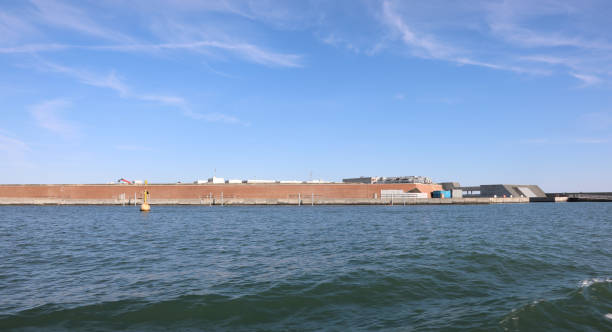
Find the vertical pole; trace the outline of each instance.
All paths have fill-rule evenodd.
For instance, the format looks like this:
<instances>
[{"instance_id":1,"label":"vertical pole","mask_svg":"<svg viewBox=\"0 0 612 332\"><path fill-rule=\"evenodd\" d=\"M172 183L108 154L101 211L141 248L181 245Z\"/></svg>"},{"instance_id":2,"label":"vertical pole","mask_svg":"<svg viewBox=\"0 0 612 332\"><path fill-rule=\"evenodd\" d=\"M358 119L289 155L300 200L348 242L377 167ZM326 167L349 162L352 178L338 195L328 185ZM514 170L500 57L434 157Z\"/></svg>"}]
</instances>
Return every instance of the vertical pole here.
<instances>
[{"instance_id":1,"label":"vertical pole","mask_svg":"<svg viewBox=\"0 0 612 332\"><path fill-rule=\"evenodd\" d=\"M209 206L212 206L213 201L212 197L212 193L209 193Z\"/></svg>"},{"instance_id":2,"label":"vertical pole","mask_svg":"<svg viewBox=\"0 0 612 332\"><path fill-rule=\"evenodd\" d=\"M391 195L391 206L393 206L393 192Z\"/></svg>"},{"instance_id":3,"label":"vertical pole","mask_svg":"<svg viewBox=\"0 0 612 332\"><path fill-rule=\"evenodd\" d=\"M302 205L301 204L301 193L298 193L298 206Z\"/></svg>"},{"instance_id":4,"label":"vertical pole","mask_svg":"<svg viewBox=\"0 0 612 332\"><path fill-rule=\"evenodd\" d=\"M134 192L134 206L136 206L136 192Z\"/></svg>"},{"instance_id":5,"label":"vertical pole","mask_svg":"<svg viewBox=\"0 0 612 332\"><path fill-rule=\"evenodd\" d=\"M221 192L221 204L223 207L224 203L224 199L223 192Z\"/></svg>"}]
</instances>

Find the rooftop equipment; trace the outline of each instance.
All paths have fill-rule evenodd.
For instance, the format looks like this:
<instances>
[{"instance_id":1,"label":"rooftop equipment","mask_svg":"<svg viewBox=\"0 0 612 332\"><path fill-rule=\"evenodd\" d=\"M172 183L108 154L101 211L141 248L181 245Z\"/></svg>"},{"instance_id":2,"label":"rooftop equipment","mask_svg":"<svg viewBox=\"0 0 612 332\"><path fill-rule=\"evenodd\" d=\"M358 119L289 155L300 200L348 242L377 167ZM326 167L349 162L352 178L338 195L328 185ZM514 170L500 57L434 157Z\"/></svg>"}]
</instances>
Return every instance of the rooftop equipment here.
<instances>
[{"instance_id":1,"label":"rooftop equipment","mask_svg":"<svg viewBox=\"0 0 612 332\"><path fill-rule=\"evenodd\" d=\"M421 176L400 176L398 177L383 177L378 179L377 183L403 183L424 184L430 184L434 182L429 177Z\"/></svg>"},{"instance_id":2,"label":"rooftop equipment","mask_svg":"<svg viewBox=\"0 0 612 332\"><path fill-rule=\"evenodd\" d=\"M400 176L396 177L369 177L349 178L343 179L343 183L364 183L368 184L381 183L385 184L394 183L401 183L424 184L432 184L433 182L431 178L423 176Z\"/></svg>"}]
</instances>

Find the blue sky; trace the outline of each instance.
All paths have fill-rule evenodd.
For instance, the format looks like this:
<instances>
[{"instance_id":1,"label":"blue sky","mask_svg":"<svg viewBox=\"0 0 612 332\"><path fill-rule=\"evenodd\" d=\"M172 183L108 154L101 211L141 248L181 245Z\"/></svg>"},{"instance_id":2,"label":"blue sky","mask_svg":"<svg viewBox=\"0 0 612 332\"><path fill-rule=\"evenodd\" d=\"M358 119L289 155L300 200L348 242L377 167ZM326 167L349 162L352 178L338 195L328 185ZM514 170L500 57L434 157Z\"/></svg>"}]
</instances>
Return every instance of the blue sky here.
<instances>
[{"instance_id":1,"label":"blue sky","mask_svg":"<svg viewBox=\"0 0 612 332\"><path fill-rule=\"evenodd\" d=\"M497 183L536 183L547 191L612 191L612 4L608 1L262 1L86 1L4 0L0 4L0 183L96 183L114 181L121 177L159 182L189 182L216 174L227 178L298 179L319 178L331 181L356 176L426 175L437 181L458 181L466 185Z\"/></svg>"}]
</instances>

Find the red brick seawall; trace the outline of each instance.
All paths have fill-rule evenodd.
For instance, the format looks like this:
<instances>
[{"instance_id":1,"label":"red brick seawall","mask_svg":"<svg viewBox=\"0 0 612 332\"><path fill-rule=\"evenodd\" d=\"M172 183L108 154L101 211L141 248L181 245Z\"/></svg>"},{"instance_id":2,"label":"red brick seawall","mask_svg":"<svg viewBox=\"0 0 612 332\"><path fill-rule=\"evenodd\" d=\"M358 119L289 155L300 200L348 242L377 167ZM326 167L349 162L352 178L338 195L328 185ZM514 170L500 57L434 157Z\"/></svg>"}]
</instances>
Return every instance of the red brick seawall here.
<instances>
[{"instance_id":1,"label":"red brick seawall","mask_svg":"<svg viewBox=\"0 0 612 332\"><path fill-rule=\"evenodd\" d=\"M424 184L344 184L337 183L333 184L205 184L201 185L191 184L153 184L145 186L153 199L193 199L208 198L210 194L214 198L224 197L229 198L262 199L295 199L300 195L304 198L313 196L317 199L380 198L380 190L402 190L407 192L416 188L430 196L432 191L442 189L440 185ZM124 193L126 200L135 196L141 198L145 185L95 184L90 185L68 184L54 184L52 185L0 185L0 198L41 198L64 199L116 199Z\"/></svg>"}]
</instances>

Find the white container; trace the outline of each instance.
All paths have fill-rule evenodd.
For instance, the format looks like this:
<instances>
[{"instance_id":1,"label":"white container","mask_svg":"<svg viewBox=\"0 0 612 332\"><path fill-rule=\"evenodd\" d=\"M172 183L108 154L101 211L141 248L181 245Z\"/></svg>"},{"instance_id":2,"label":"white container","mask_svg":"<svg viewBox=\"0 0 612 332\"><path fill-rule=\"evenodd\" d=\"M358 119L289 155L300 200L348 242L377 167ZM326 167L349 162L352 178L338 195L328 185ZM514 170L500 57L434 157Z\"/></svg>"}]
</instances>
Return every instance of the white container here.
<instances>
[{"instance_id":1,"label":"white container","mask_svg":"<svg viewBox=\"0 0 612 332\"><path fill-rule=\"evenodd\" d=\"M273 180L266 180L254 179L250 179L246 181L246 183L253 184L260 184L271 183L275 183L275 181Z\"/></svg>"},{"instance_id":2,"label":"white container","mask_svg":"<svg viewBox=\"0 0 612 332\"><path fill-rule=\"evenodd\" d=\"M208 179L208 183L219 184L224 184L225 182L224 178L217 177L213 177Z\"/></svg>"},{"instance_id":3,"label":"white container","mask_svg":"<svg viewBox=\"0 0 612 332\"><path fill-rule=\"evenodd\" d=\"M230 179L226 181L226 183L231 184L241 184L243 181L239 179Z\"/></svg>"}]
</instances>

